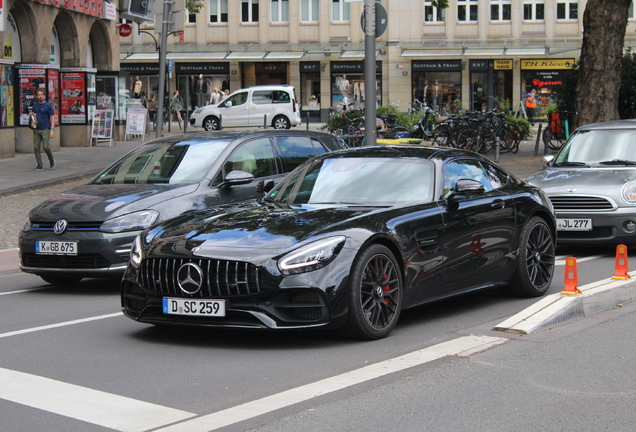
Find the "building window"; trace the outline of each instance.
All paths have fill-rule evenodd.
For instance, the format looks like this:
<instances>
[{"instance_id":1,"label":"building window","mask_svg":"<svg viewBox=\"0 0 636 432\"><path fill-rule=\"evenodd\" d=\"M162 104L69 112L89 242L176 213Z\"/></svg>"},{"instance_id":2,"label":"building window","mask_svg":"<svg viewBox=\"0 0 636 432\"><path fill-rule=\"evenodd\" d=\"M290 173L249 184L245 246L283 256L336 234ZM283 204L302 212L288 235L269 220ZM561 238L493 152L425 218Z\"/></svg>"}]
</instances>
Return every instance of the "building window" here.
<instances>
[{"instance_id":1,"label":"building window","mask_svg":"<svg viewBox=\"0 0 636 432\"><path fill-rule=\"evenodd\" d=\"M540 21L544 20L545 11L545 7L544 0L524 0L523 7L523 19L531 21Z\"/></svg>"},{"instance_id":2,"label":"building window","mask_svg":"<svg viewBox=\"0 0 636 432\"><path fill-rule=\"evenodd\" d=\"M425 13L425 22L445 22L445 9L440 9L432 5L432 2L429 0L424 1Z\"/></svg>"},{"instance_id":3,"label":"building window","mask_svg":"<svg viewBox=\"0 0 636 432\"><path fill-rule=\"evenodd\" d=\"M332 0L332 21L337 22L346 22L350 21L350 3L346 2L343 0Z\"/></svg>"},{"instance_id":4,"label":"building window","mask_svg":"<svg viewBox=\"0 0 636 432\"><path fill-rule=\"evenodd\" d=\"M301 0L301 22L319 22L319 0Z\"/></svg>"},{"instance_id":5,"label":"building window","mask_svg":"<svg viewBox=\"0 0 636 432\"><path fill-rule=\"evenodd\" d=\"M210 0L210 23L228 23L228 0Z\"/></svg>"},{"instance_id":6,"label":"building window","mask_svg":"<svg viewBox=\"0 0 636 432\"><path fill-rule=\"evenodd\" d=\"M457 0L458 3L457 16L458 21L478 21L478 0Z\"/></svg>"},{"instance_id":7,"label":"building window","mask_svg":"<svg viewBox=\"0 0 636 432\"><path fill-rule=\"evenodd\" d=\"M244 23L257 23L259 18L259 5L258 0L242 0L241 5L241 21Z\"/></svg>"},{"instance_id":8,"label":"building window","mask_svg":"<svg viewBox=\"0 0 636 432\"><path fill-rule=\"evenodd\" d=\"M195 13L190 12L189 7L188 9L186 5L186 23L191 24L196 24L196 18L197 14Z\"/></svg>"},{"instance_id":9,"label":"building window","mask_svg":"<svg viewBox=\"0 0 636 432\"><path fill-rule=\"evenodd\" d=\"M630 19L634 19L634 6L633 2L632 2L629 7L628 12L628 18Z\"/></svg>"},{"instance_id":10,"label":"building window","mask_svg":"<svg viewBox=\"0 0 636 432\"><path fill-rule=\"evenodd\" d=\"M511 21L511 0L491 0L490 15L491 21Z\"/></svg>"},{"instance_id":11,"label":"building window","mask_svg":"<svg viewBox=\"0 0 636 432\"><path fill-rule=\"evenodd\" d=\"M289 22L289 0L271 0L271 22Z\"/></svg>"},{"instance_id":12,"label":"building window","mask_svg":"<svg viewBox=\"0 0 636 432\"><path fill-rule=\"evenodd\" d=\"M569 2L561 2L557 3L557 19L562 20L569 20L578 19L578 1L573 1Z\"/></svg>"}]
</instances>

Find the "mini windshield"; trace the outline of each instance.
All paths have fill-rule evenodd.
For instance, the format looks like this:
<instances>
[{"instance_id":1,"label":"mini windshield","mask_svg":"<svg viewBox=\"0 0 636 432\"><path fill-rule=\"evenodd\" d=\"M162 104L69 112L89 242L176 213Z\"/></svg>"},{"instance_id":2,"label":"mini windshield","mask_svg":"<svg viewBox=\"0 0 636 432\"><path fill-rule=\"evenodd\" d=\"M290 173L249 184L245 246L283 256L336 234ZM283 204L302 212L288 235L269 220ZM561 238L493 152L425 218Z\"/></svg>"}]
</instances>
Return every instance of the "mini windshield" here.
<instances>
[{"instance_id":1,"label":"mini windshield","mask_svg":"<svg viewBox=\"0 0 636 432\"><path fill-rule=\"evenodd\" d=\"M162 183L171 184L192 183L201 181L219 155L228 145L230 141L217 140L205 142L190 141L182 141L178 143L157 143L144 145L118 161L105 170L93 183L98 184L149 184Z\"/></svg>"},{"instance_id":2,"label":"mini windshield","mask_svg":"<svg viewBox=\"0 0 636 432\"><path fill-rule=\"evenodd\" d=\"M340 204L363 205L398 205L427 202L432 201L434 181L434 165L428 160L409 158L400 159L382 158L327 158L304 164L291 174L277 189L270 193L268 198L289 204Z\"/></svg>"},{"instance_id":3,"label":"mini windshield","mask_svg":"<svg viewBox=\"0 0 636 432\"><path fill-rule=\"evenodd\" d=\"M616 129L614 130L598 130L580 131L573 134L557 157L554 164L555 166L564 165L572 166L577 165L581 166L602 165L630 165L636 162L636 129L631 130L623 129Z\"/></svg>"}]
</instances>

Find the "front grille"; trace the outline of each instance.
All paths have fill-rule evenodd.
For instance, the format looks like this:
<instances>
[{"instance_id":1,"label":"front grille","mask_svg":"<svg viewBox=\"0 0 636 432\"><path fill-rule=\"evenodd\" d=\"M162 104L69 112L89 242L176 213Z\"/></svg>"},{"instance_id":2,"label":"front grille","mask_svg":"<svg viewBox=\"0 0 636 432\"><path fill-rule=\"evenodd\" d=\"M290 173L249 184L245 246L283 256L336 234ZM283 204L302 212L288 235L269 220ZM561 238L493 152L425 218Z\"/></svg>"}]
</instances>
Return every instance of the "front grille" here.
<instances>
[{"instance_id":1,"label":"front grille","mask_svg":"<svg viewBox=\"0 0 636 432\"><path fill-rule=\"evenodd\" d=\"M557 235L557 239L598 239L609 238L613 235L613 231L612 227L595 227L589 231L559 231Z\"/></svg>"},{"instance_id":2,"label":"front grille","mask_svg":"<svg viewBox=\"0 0 636 432\"><path fill-rule=\"evenodd\" d=\"M183 295L177 280L177 272L182 265L189 262L196 264L201 268L203 276L201 289L192 296L203 298L222 298L257 293L261 291L258 268L250 263L234 261L207 259L173 259L161 258L144 260L141 264L139 273L142 286L147 289L162 295Z\"/></svg>"},{"instance_id":3,"label":"front grille","mask_svg":"<svg viewBox=\"0 0 636 432\"><path fill-rule=\"evenodd\" d=\"M98 230L101 226L103 222L95 221L76 222L68 221L66 231L73 231L80 230L84 231L89 230ZM31 224L33 230L38 231L53 231L54 226L57 221L49 222L50 221L44 222L32 221Z\"/></svg>"},{"instance_id":4,"label":"front grille","mask_svg":"<svg viewBox=\"0 0 636 432\"><path fill-rule=\"evenodd\" d=\"M551 196L550 199L556 211L609 211L614 209L614 205L608 200L602 197L584 196Z\"/></svg>"},{"instance_id":5,"label":"front grille","mask_svg":"<svg viewBox=\"0 0 636 432\"><path fill-rule=\"evenodd\" d=\"M100 254L90 253L92 254L64 255L42 255L34 253L22 253L22 263L24 267L47 268L74 269L91 269L106 268L111 265L110 261Z\"/></svg>"}]
</instances>

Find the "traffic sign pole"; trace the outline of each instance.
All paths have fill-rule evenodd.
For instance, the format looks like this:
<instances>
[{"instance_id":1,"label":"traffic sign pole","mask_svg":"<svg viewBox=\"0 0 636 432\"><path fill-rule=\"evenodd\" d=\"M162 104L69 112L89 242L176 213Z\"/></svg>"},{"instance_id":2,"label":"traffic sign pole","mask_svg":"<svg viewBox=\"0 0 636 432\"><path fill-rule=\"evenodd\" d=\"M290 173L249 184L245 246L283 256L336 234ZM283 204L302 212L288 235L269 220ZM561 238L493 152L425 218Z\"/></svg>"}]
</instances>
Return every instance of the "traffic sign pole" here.
<instances>
[{"instance_id":1,"label":"traffic sign pole","mask_svg":"<svg viewBox=\"0 0 636 432\"><path fill-rule=\"evenodd\" d=\"M365 102L365 146L371 146L376 145L376 131L377 127L376 120L376 72L375 49L376 28L375 9L375 0L365 0L364 6L365 12L365 23L364 27L365 39L365 48L364 77L366 93Z\"/></svg>"}]
</instances>

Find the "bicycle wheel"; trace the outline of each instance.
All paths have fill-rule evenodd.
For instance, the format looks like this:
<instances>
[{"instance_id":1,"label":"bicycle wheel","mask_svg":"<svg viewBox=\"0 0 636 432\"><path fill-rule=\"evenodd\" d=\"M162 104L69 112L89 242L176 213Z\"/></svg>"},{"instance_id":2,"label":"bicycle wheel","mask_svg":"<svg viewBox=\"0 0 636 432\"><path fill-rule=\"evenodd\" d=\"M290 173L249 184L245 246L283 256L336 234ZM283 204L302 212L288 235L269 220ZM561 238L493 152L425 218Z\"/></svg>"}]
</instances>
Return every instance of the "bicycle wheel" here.
<instances>
[{"instance_id":1,"label":"bicycle wheel","mask_svg":"<svg viewBox=\"0 0 636 432\"><path fill-rule=\"evenodd\" d=\"M457 147L463 149L480 153L479 152L482 150L483 143L481 137L480 131L476 128L467 128L460 132L457 138Z\"/></svg>"},{"instance_id":2,"label":"bicycle wheel","mask_svg":"<svg viewBox=\"0 0 636 432\"><path fill-rule=\"evenodd\" d=\"M552 134L550 127L546 127L542 135L543 141L548 147L549 149L554 150L560 150L565 142L565 140L559 135Z\"/></svg>"},{"instance_id":3,"label":"bicycle wheel","mask_svg":"<svg viewBox=\"0 0 636 432\"><path fill-rule=\"evenodd\" d=\"M433 141L433 145L440 146L451 146L452 142L452 136L450 128L448 125L438 125L434 131L432 139Z\"/></svg>"}]
</instances>

